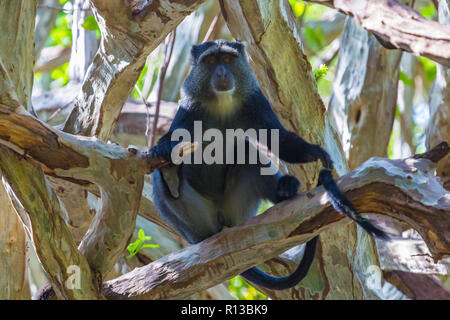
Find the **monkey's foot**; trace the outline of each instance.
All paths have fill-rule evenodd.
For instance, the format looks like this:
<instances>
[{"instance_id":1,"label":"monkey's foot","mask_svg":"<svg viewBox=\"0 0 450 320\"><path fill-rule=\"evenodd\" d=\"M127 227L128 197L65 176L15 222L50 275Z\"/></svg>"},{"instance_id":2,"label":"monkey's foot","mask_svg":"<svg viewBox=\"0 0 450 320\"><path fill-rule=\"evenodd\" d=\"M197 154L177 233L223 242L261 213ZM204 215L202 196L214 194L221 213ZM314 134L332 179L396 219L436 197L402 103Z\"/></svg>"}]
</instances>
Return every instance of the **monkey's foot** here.
<instances>
[{"instance_id":1,"label":"monkey's foot","mask_svg":"<svg viewBox=\"0 0 450 320\"><path fill-rule=\"evenodd\" d=\"M277 187L277 193L278 201L282 201L291 198L296 195L298 194L298 190L300 186L300 183L294 176L286 175L279 179Z\"/></svg>"}]
</instances>

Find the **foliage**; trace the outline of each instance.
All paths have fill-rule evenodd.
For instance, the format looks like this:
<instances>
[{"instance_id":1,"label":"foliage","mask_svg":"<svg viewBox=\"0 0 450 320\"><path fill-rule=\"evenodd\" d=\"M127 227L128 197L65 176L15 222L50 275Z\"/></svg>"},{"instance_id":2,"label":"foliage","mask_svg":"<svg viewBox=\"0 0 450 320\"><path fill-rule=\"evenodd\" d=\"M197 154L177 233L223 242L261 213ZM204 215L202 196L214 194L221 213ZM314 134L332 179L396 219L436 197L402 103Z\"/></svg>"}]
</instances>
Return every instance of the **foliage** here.
<instances>
[{"instance_id":1,"label":"foliage","mask_svg":"<svg viewBox=\"0 0 450 320\"><path fill-rule=\"evenodd\" d=\"M241 276L237 276L230 279L228 288L230 293L235 299L242 300L267 300L267 296L257 290L252 286L247 283Z\"/></svg>"},{"instance_id":2,"label":"foliage","mask_svg":"<svg viewBox=\"0 0 450 320\"><path fill-rule=\"evenodd\" d=\"M156 244L146 244L145 241L149 241L151 240L151 236L149 236L145 235L144 229L140 229L138 233L138 239L127 246L127 250L128 250L130 254L127 258L130 258L137 254L142 248L156 248L160 246Z\"/></svg>"},{"instance_id":3,"label":"foliage","mask_svg":"<svg viewBox=\"0 0 450 320\"><path fill-rule=\"evenodd\" d=\"M314 72L314 76L317 82L320 78L326 75L329 69L325 64L321 64Z\"/></svg>"},{"instance_id":4,"label":"foliage","mask_svg":"<svg viewBox=\"0 0 450 320\"><path fill-rule=\"evenodd\" d=\"M426 74L426 78L430 83L433 82L436 76L436 63L427 58L423 57L417 57L419 61L424 69Z\"/></svg>"},{"instance_id":5,"label":"foliage","mask_svg":"<svg viewBox=\"0 0 450 320\"><path fill-rule=\"evenodd\" d=\"M422 7L418 10L424 17L431 20L436 18L437 14L435 7L432 1L429 1L427 5Z\"/></svg>"}]
</instances>

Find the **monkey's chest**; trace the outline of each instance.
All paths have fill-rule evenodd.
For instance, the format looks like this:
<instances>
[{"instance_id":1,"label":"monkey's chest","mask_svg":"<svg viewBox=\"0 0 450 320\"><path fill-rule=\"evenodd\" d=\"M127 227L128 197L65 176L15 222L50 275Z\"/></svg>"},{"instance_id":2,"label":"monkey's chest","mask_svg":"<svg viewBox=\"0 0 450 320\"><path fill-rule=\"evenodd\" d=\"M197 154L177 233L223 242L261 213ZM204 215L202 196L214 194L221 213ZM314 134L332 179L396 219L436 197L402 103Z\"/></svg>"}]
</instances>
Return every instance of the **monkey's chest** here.
<instances>
[{"instance_id":1,"label":"monkey's chest","mask_svg":"<svg viewBox=\"0 0 450 320\"><path fill-rule=\"evenodd\" d=\"M226 185L227 165L215 164L182 164L181 178L191 185L198 192L204 196L217 201L224 193Z\"/></svg>"}]
</instances>

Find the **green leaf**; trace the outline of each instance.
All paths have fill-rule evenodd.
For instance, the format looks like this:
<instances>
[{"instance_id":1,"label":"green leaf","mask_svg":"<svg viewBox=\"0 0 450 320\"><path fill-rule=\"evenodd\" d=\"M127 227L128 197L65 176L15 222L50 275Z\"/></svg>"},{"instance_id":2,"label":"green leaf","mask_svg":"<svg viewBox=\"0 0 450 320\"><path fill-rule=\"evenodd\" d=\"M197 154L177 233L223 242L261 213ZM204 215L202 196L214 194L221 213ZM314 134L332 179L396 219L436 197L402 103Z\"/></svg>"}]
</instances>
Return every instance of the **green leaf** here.
<instances>
[{"instance_id":1,"label":"green leaf","mask_svg":"<svg viewBox=\"0 0 450 320\"><path fill-rule=\"evenodd\" d=\"M143 240L145 236L145 233L143 229L140 229L138 232L138 236L140 240Z\"/></svg>"},{"instance_id":2,"label":"green leaf","mask_svg":"<svg viewBox=\"0 0 450 320\"><path fill-rule=\"evenodd\" d=\"M129 259L138 253L142 248L156 248L160 246L156 244L144 244L144 241L148 241L151 240L151 236L147 236L145 235L145 231L143 229L139 229L138 234L138 239L132 243L130 243L127 247L128 252L131 254L125 257Z\"/></svg>"},{"instance_id":3,"label":"green leaf","mask_svg":"<svg viewBox=\"0 0 450 320\"><path fill-rule=\"evenodd\" d=\"M85 18L84 23L81 24L81 26L85 29L89 31L94 31L98 29L99 29L97 22L94 17L95 16L89 16Z\"/></svg>"},{"instance_id":4,"label":"green leaf","mask_svg":"<svg viewBox=\"0 0 450 320\"><path fill-rule=\"evenodd\" d=\"M304 1L294 0L290 0L289 2L294 13L297 17L299 17L303 14L305 9L305 4L302 2Z\"/></svg>"},{"instance_id":5,"label":"green leaf","mask_svg":"<svg viewBox=\"0 0 450 320\"><path fill-rule=\"evenodd\" d=\"M161 247L157 244L145 244L141 247L144 248L158 248Z\"/></svg>"},{"instance_id":6,"label":"green leaf","mask_svg":"<svg viewBox=\"0 0 450 320\"><path fill-rule=\"evenodd\" d=\"M422 64L425 70L427 79L430 83L433 82L436 76L436 63L433 61L427 58L420 56L418 58L419 60Z\"/></svg>"},{"instance_id":7,"label":"green leaf","mask_svg":"<svg viewBox=\"0 0 450 320\"><path fill-rule=\"evenodd\" d=\"M325 64L321 64L314 72L314 76L316 80L316 81L320 78L326 75L329 69Z\"/></svg>"},{"instance_id":8,"label":"green leaf","mask_svg":"<svg viewBox=\"0 0 450 320\"><path fill-rule=\"evenodd\" d=\"M410 86L414 86L414 80L408 77L404 72L400 71L399 79L406 85Z\"/></svg>"},{"instance_id":9,"label":"green leaf","mask_svg":"<svg viewBox=\"0 0 450 320\"><path fill-rule=\"evenodd\" d=\"M311 50L315 52L320 50L323 47L324 43L324 37L322 28L320 26L314 29L309 26L305 24L302 29L306 41Z\"/></svg>"},{"instance_id":10,"label":"green leaf","mask_svg":"<svg viewBox=\"0 0 450 320\"><path fill-rule=\"evenodd\" d=\"M419 11L424 17L428 19L432 19L436 17L436 11L434 6L432 2L431 1L428 5L423 7L419 9Z\"/></svg>"}]
</instances>

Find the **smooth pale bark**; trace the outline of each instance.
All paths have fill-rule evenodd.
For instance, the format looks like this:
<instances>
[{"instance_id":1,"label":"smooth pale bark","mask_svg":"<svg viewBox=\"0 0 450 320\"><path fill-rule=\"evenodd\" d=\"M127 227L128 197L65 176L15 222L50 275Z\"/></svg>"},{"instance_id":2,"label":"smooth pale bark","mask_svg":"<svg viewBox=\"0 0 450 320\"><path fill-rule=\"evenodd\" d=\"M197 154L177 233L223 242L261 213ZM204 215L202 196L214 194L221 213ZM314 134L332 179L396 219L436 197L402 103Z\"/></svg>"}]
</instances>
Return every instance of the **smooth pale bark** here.
<instances>
[{"instance_id":1,"label":"smooth pale bark","mask_svg":"<svg viewBox=\"0 0 450 320\"><path fill-rule=\"evenodd\" d=\"M61 6L59 0L39 0L39 7L36 13L36 22L34 39L35 41L35 54L36 58L39 58L44 47L50 32L54 25L56 17L58 13L57 7L58 8Z\"/></svg>"},{"instance_id":2,"label":"smooth pale bark","mask_svg":"<svg viewBox=\"0 0 450 320\"><path fill-rule=\"evenodd\" d=\"M323 36L323 41L324 47L340 37L345 25L346 16L334 10L330 10L325 12L320 18L312 20L303 21L303 24L309 27L313 30L319 29L321 32L321 36ZM306 42L303 44L305 52L308 56L317 54L317 52L313 52L308 46ZM303 35L305 32L305 28L300 29Z\"/></svg>"},{"instance_id":3,"label":"smooth pale bark","mask_svg":"<svg viewBox=\"0 0 450 320\"><path fill-rule=\"evenodd\" d=\"M413 140L414 125L413 116L413 103L415 87L414 83L414 79L416 72L417 59L411 54L407 53L403 53L400 67L400 71L404 73L407 77L413 81L413 83L406 83L403 81L399 81L398 88L399 93L398 96L398 107L400 114L398 118L400 125L401 137L399 143L393 148L399 150L400 156L407 156L414 153L415 147Z\"/></svg>"},{"instance_id":4,"label":"smooth pale bark","mask_svg":"<svg viewBox=\"0 0 450 320\"><path fill-rule=\"evenodd\" d=\"M71 57L69 63L69 75L71 81L82 82L91 63L98 49L98 42L95 31L86 30L82 25L88 17L92 16L92 13L89 7L89 1L83 0L75 0L73 6L74 9L72 27L72 38Z\"/></svg>"},{"instance_id":5,"label":"smooth pale bark","mask_svg":"<svg viewBox=\"0 0 450 320\"><path fill-rule=\"evenodd\" d=\"M71 52L71 47L55 46L51 47L47 47L42 49L42 53L36 62L34 72L48 72L55 68L59 67L59 66L68 61L69 61Z\"/></svg>"},{"instance_id":6,"label":"smooth pale bark","mask_svg":"<svg viewBox=\"0 0 450 320\"><path fill-rule=\"evenodd\" d=\"M18 99L26 108L30 108L30 104L33 75L32 69L34 56L33 35L37 3L33 1L13 1L1 0L0 5L0 19L4 36L0 38L0 69L8 69L11 73L7 78L4 74L0 75L0 104L4 102L18 104ZM1 276L0 294L3 299L16 299L29 297L28 283L25 272L26 262L26 247L24 230L18 217L12 207L3 186L0 187L1 209L0 229L2 233L0 247L3 251L1 262L2 275ZM17 163L15 170L20 171L23 167ZM12 86L16 88L14 98L11 93Z\"/></svg>"},{"instance_id":7,"label":"smooth pale bark","mask_svg":"<svg viewBox=\"0 0 450 320\"><path fill-rule=\"evenodd\" d=\"M400 60L402 56L401 51L387 50L380 45L374 36L357 24L353 18L349 18L342 38L342 42L333 90L333 94L329 104L328 112L333 125L340 134L342 143L351 169L360 165L369 158L374 156L385 157L392 130L397 102L397 90L399 75ZM367 238L367 245L379 251L382 260L390 242L377 241L377 247L371 238ZM385 290L375 291L381 299L391 299L392 292ZM372 259L371 266L381 266L376 254ZM384 217L377 217L375 221L385 224L389 223ZM403 251L403 257L411 260L411 251ZM409 296L409 292L402 292L412 298L418 294ZM412 4L405 0L404 4ZM415 277L411 274L410 279Z\"/></svg>"},{"instance_id":8,"label":"smooth pale bark","mask_svg":"<svg viewBox=\"0 0 450 320\"><path fill-rule=\"evenodd\" d=\"M202 1L174 3L162 1L156 4L145 1L130 2L96 0L91 2L93 11L102 33L102 38L99 50L85 76L81 91L75 101L75 105L64 126L64 131L89 136L96 136L105 140L109 139L122 107L141 71L147 56L183 18L199 6ZM112 168L107 164L102 168L107 170L97 174L103 178L92 181L97 185L101 198L101 205L80 245L80 249L87 258L91 267L101 275L106 275L124 250L133 231L143 185L143 170L135 167L135 165L116 165ZM128 155L137 155L134 149L129 152L125 151L119 155L126 164Z\"/></svg>"},{"instance_id":9,"label":"smooth pale bark","mask_svg":"<svg viewBox=\"0 0 450 320\"><path fill-rule=\"evenodd\" d=\"M342 38L335 78L333 85L333 94L329 102L328 115L333 126L338 133L350 168L354 169L372 156L385 157L387 153L387 149L394 120L397 101L397 92L401 51L391 51L383 48L374 37L358 25L354 19L348 18Z\"/></svg>"},{"instance_id":10,"label":"smooth pale bark","mask_svg":"<svg viewBox=\"0 0 450 320\"><path fill-rule=\"evenodd\" d=\"M328 106L327 116L339 136L350 168L356 168L369 158L374 156L385 157L394 119L397 99L397 89L399 73L399 65L401 57L401 51L389 51L381 47L377 40L365 30L357 24L353 18L348 18L341 40L341 47L339 52L337 69L333 85L333 93ZM373 239L364 232L354 240L358 243L359 254L364 256L363 267L356 273L363 286L365 298L389 298L382 295L383 291L372 290L367 284L366 277L360 271L379 266L379 262L376 245Z\"/></svg>"},{"instance_id":11,"label":"smooth pale bark","mask_svg":"<svg viewBox=\"0 0 450 320\"><path fill-rule=\"evenodd\" d=\"M0 181L0 270L0 300L15 300L30 299L30 292L27 277L26 240L24 229L8 197L2 182Z\"/></svg>"},{"instance_id":12,"label":"smooth pale bark","mask_svg":"<svg viewBox=\"0 0 450 320\"><path fill-rule=\"evenodd\" d=\"M436 78L430 91L430 102L429 100L430 115L429 124L426 131L426 142L427 148L432 147L432 144L438 141L450 141L450 68L443 65L437 64ZM441 177L443 185L448 189L450 189L450 157L448 157L441 162L440 162L437 168L437 174ZM439 0L439 21L444 24L450 25L450 1L446 0Z\"/></svg>"},{"instance_id":13,"label":"smooth pale bark","mask_svg":"<svg viewBox=\"0 0 450 320\"><path fill-rule=\"evenodd\" d=\"M334 8L341 12L353 17L363 28L375 34L385 47L392 49L397 48L418 55L424 56L450 68L450 26L444 25L431 20L427 20L415 10L394 0L312 0L311 2L323 4Z\"/></svg>"}]
</instances>

